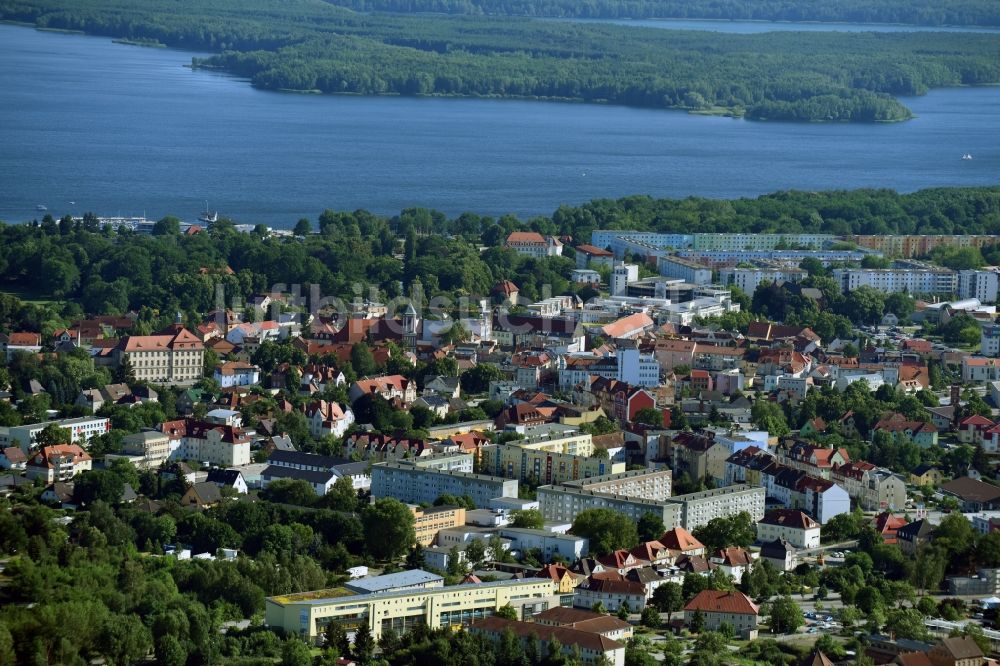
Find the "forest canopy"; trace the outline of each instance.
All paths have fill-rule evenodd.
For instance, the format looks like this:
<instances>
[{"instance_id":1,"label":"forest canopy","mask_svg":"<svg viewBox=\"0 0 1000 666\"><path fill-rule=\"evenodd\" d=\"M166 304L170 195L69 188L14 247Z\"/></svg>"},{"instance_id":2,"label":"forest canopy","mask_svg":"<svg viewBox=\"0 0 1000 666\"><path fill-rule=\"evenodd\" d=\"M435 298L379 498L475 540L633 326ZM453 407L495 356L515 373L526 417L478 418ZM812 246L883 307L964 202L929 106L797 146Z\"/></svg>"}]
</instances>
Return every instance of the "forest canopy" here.
<instances>
[{"instance_id":1,"label":"forest canopy","mask_svg":"<svg viewBox=\"0 0 1000 666\"><path fill-rule=\"evenodd\" d=\"M934 87L1000 83L1000 40L995 35L962 33L775 33L747 35L662 30L497 17L360 14L317 0L292 0L277 5L259 0L197 0L180 4L161 0L6 0L0 3L0 19L27 21L44 28L63 29L214 52L213 57L194 59L195 66L220 69L247 78L259 88L330 93L424 95L553 99L730 114L760 120L883 122L909 119L911 114L895 95L919 95Z\"/></svg>"}]
</instances>

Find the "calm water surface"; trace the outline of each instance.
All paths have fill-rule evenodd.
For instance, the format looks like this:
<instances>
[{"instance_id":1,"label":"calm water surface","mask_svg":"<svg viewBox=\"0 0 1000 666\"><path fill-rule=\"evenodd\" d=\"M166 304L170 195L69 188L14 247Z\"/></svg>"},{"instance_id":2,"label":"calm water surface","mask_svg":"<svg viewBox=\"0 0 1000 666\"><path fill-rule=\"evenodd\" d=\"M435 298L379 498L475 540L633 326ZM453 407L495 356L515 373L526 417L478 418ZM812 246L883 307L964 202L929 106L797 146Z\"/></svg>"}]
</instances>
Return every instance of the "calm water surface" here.
<instances>
[{"instance_id":1,"label":"calm water surface","mask_svg":"<svg viewBox=\"0 0 1000 666\"><path fill-rule=\"evenodd\" d=\"M41 32L0 24L0 219L19 221L36 217L35 206L44 203L52 213L143 214L154 218L170 213L192 221L209 200L210 207L244 222L289 226L302 216L313 219L325 208L393 213L418 204L454 214L467 210L488 214L549 214L560 204L640 193L669 197L695 195L720 198L757 195L782 189L886 187L907 191L934 186L997 184L1000 178L1000 88L942 90L906 102L920 117L910 122L884 126L765 123L618 107L513 101L315 96L264 92L230 76L187 69L191 53L121 45L99 38Z\"/></svg>"}]
</instances>

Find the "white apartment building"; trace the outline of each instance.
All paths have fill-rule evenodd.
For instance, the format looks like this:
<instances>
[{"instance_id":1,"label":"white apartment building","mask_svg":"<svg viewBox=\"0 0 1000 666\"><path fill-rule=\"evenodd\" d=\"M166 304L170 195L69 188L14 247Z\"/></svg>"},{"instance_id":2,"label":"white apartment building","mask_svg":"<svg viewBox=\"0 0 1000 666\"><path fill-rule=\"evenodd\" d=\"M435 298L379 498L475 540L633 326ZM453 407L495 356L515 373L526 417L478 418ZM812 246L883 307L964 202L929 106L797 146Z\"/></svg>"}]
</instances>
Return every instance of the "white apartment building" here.
<instances>
[{"instance_id":1,"label":"white apartment building","mask_svg":"<svg viewBox=\"0 0 1000 666\"><path fill-rule=\"evenodd\" d=\"M712 269L689 259L676 256L660 256L657 261L658 272L665 277L681 279L689 283L699 285L712 284Z\"/></svg>"},{"instance_id":2,"label":"white apartment building","mask_svg":"<svg viewBox=\"0 0 1000 666\"><path fill-rule=\"evenodd\" d=\"M657 247L671 247L677 249L692 247L694 235L690 234L665 233L634 231L611 230L594 230L591 234L591 245L601 248L611 247L616 238L622 238L642 242Z\"/></svg>"},{"instance_id":3,"label":"white apartment building","mask_svg":"<svg viewBox=\"0 0 1000 666\"><path fill-rule=\"evenodd\" d=\"M628 471L616 474L610 474L565 482L561 485L586 491L599 492L657 501L666 501L671 497L672 485L672 471L668 469L643 469Z\"/></svg>"},{"instance_id":4,"label":"white apartment building","mask_svg":"<svg viewBox=\"0 0 1000 666\"><path fill-rule=\"evenodd\" d=\"M763 281L776 283L787 282L801 282L808 274L805 270L785 267L761 267L759 268L725 268L720 270L720 281L726 286L735 286L748 295L752 295Z\"/></svg>"},{"instance_id":5,"label":"white apartment building","mask_svg":"<svg viewBox=\"0 0 1000 666\"><path fill-rule=\"evenodd\" d=\"M981 355L989 357L995 357L1000 356L1000 326L994 325L982 326L981 337Z\"/></svg>"},{"instance_id":6,"label":"white apartment building","mask_svg":"<svg viewBox=\"0 0 1000 666\"><path fill-rule=\"evenodd\" d=\"M757 534L757 541L761 543L768 543L779 539L783 539L799 550L816 548L820 546L821 528L820 524L802 511L791 509L770 510L756 526Z\"/></svg>"},{"instance_id":7,"label":"white apartment building","mask_svg":"<svg viewBox=\"0 0 1000 666\"><path fill-rule=\"evenodd\" d=\"M611 296L623 296L627 294L627 287L630 282L634 282L638 280L638 266L633 264L626 264L622 263L614 266L610 280L610 292Z\"/></svg>"},{"instance_id":8,"label":"white apartment building","mask_svg":"<svg viewBox=\"0 0 1000 666\"><path fill-rule=\"evenodd\" d=\"M958 287L958 274L950 269L912 268L877 269L851 268L839 268L833 270L833 277L843 292L849 292L861 286L868 286L884 293L934 294L949 295L956 294Z\"/></svg>"},{"instance_id":9,"label":"white apartment building","mask_svg":"<svg viewBox=\"0 0 1000 666\"><path fill-rule=\"evenodd\" d=\"M958 296L963 299L977 298L981 303L996 303L998 298L998 289L1000 289L1000 270L996 266L980 270L963 270L958 272Z\"/></svg>"},{"instance_id":10,"label":"white apartment building","mask_svg":"<svg viewBox=\"0 0 1000 666\"><path fill-rule=\"evenodd\" d=\"M0 436L0 445L7 446L19 446L25 453L34 445L38 434L48 426L55 425L70 432L70 443L76 444L89 442L92 437L110 432L110 419L102 417L79 417L52 421L47 421L28 425L12 426L6 429L7 433L6 438Z\"/></svg>"}]
</instances>

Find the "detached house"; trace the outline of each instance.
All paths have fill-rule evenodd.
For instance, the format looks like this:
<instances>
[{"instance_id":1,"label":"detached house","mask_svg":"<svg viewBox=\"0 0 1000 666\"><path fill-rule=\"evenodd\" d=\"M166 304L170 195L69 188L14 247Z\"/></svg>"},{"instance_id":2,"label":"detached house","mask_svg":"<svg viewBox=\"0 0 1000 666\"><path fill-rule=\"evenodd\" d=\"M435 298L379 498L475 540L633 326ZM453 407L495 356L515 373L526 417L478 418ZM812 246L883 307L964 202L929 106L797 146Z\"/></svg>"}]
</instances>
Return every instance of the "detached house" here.
<instances>
[{"instance_id":1,"label":"detached house","mask_svg":"<svg viewBox=\"0 0 1000 666\"><path fill-rule=\"evenodd\" d=\"M318 439L328 435L338 438L342 437L355 421L354 413L350 408L345 409L333 401L318 400L308 404L305 408L305 414L309 427L310 433L313 437Z\"/></svg>"},{"instance_id":2,"label":"detached house","mask_svg":"<svg viewBox=\"0 0 1000 666\"><path fill-rule=\"evenodd\" d=\"M81 473L92 469L92 458L77 444L64 444L44 447L30 458L26 465L26 475L29 480L42 479L47 485L56 481L66 481Z\"/></svg>"},{"instance_id":3,"label":"detached house","mask_svg":"<svg viewBox=\"0 0 1000 666\"><path fill-rule=\"evenodd\" d=\"M416 399L416 383L400 375L389 375L354 381L349 390L349 397L352 403L367 395L378 395L390 402L395 400L407 405Z\"/></svg>"},{"instance_id":4,"label":"detached house","mask_svg":"<svg viewBox=\"0 0 1000 666\"><path fill-rule=\"evenodd\" d=\"M236 386L248 386L255 385L260 383L260 368L252 364L241 361L230 361L223 364L215 369L213 376L222 388L228 388Z\"/></svg>"},{"instance_id":5,"label":"detached house","mask_svg":"<svg viewBox=\"0 0 1000 666\"><path fill-rule=\"evenodd\" d=\"M819 523L800 510L778 509L767 512L762 520L757 523L757 538L759 542L771 542L777 539L785 540L797 549L810 549L819 547L821 527Z\"/></svg>"},{"instance_id":6,"label":"detached house","mask_svg":"<svg viewBox=\"0 0 1000 666\"><path fill-rule=\"evenodd\" d=\"M937 446L938 442L938 430L932 423L908 420L904 415L896 413L884 418L876 423L872 431L873 433L884 432L894 436L901 436L919 446L926 448Z\"/></svg>"},{"instance_id":7,"label":"detached house","mask_svg":"<svg viewBox=\"0 0 1000 666\"><path fill-rule=\"evenodd\" d=\"M14 354L18 352L31 353L38 353L41 349L41 335L38 333L24 332L15 332L7 334L0 333L0 350L4 355L7 361L10 361Z\"/></svg>"}]
</instances>

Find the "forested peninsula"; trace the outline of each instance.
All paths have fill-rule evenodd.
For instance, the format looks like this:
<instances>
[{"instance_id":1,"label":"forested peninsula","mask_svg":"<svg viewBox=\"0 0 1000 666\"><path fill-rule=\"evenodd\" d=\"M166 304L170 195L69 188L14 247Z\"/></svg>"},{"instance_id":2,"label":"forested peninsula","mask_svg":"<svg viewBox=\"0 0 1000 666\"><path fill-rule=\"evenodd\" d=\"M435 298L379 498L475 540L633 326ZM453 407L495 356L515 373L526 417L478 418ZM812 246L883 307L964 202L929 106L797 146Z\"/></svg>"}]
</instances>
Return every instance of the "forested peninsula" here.
<instances>
[{"instance_id":1,"label":"forested peninsula","mask_svg":"<svg viewBox=\"0 0 1000 666\"><path fill-rule=\"evenodd\" d=\"M782 192L751 199L717 200L700 198L656 199L645 196L595 200L580 206L561 206L552 215L523 220L507 215L498 219L469 212L451 219L436 210L409 208L390 218L362 210L351 212L324 211L315 221L303 220L299 239L237 232L229 220L219 220L204 233L180 236L177 218L163 218L150 235L102 230L96 217L88 214L82 219L46 217L35 224L0 225L0 291L29 292L44 298L65 299L67 321L89 312L124 312L149 308L164 313L207 311L213 307L216 284L223 283L228 293L247 298L277 283L317 285L323 295L353 299L352 284L361 281L384 286L390 298L399 295L399 285L420 281L428 297L485 294L500 280L517 280L524 298L540 298L539 286L548 284L557 295L586 285L572 284L565 277L574 260L565 257L536 259L499 247L511 232L526 230L589 241L594 229L623 229L674 232L889 234L1000 234L1000 187L930 189L908 194L885 190ZM15 328L39 329L40 311L7 311L0 299L0 322ZM397 237L407 237L407 262L393 256Z\"/></svg>"},{"instance_id":2,"label":"forested peninsula","mask_svg":"<svg viewBox=\"0 0 1000 666\"><path fill-rule=\"evenodd\" d=\"M933 26L954 25L979 26L1000 26L1000 4L978 0L880 0L876 2L860 0L491 0L331 0L333 4L361 11L455 13L464 14L604 19L639 18L668 18L685 19L836 22L904 24Z\"/></svg>"},{"instance_id":3,"label":"forested peninsula","mask_svg":"<svg viewBox=\"0 0 1000 666\"><path fill-rule=\"evenodd\" d=\"M265 89L360 94L384 94L553 99L730 114L760 120L887 122L911 118L909 110L893 96L922 94L933 87L1000 83L1000 39L995 35L944 33L779 33L738 35L691 31L675 31L491 17L360 14L317 0L292 0L278 4L260 0L194 0L180 4L167 0L4 0L0 2L0 19L30 22L41 28L74 30L132 40L152 40L170 46L214 51L218 55L194 61L195 66L217 68L249 79Z\"/></svg>"}]
</instances>

